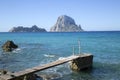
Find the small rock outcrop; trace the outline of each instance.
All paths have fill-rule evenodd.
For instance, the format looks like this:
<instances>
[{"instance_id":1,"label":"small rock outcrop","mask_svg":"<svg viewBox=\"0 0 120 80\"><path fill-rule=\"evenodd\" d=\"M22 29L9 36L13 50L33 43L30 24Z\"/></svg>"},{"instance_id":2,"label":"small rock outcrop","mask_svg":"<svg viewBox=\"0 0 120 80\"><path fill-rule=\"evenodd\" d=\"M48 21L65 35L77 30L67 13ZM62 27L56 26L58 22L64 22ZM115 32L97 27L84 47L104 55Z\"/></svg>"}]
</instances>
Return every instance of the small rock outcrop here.
<instances>
[{"instance_id":1,"label":"small rock outcrop","mask_svg":"<svg viewBox=\"0 0 120 80\"><path fill-rule=\"evenodd\" d=\"M7 78L11 78L11 79L9 79L9 80L44 80L42 79L43 78L37 75L38 75L33 73L32 74L27 74L23 76L20 76L20 77L15 77L14 72L10 72L6 70L0 70L0 80L6 80L6 76ZM7 80L8 80L8 79Z\"/></svg>"},{"instance_id":2,"label":"small rock outcrop","mask_svg":"<svg viewBox=\"0 0 120 80\"><path fill-rule=\"evenodd\" d=\"M0 70L0 75L4 75L7 74L8 71L6 70Z\"/></svg>"},{"instance_id":3,"label":"small rock outcrop","mask_svg":"<svg viewBox=\"0 0 120 80\"><path fill-rule=\"evenodd\" d=\"M11 32L48 32L43 28L39 28L38 26L34 25L30 28L29 27L17 26L19 27L14 27L10 30L8 31Z\"/></svg>"},{"instance_id":4,"label":"small rock outcrop","mask_svg":"<svg viewBox=\"0 0 120 80\"><path fill-rule=\"evenodd\" d=\"M2 47L2 49L6 52L10 52L17 48L19 47L15 44L13 43L15 42L11 41L8 40Z\"/></svg>"},{"instance_id":5,"label":"small rock outcrop","mask_svg":"<svg viewBox=\"0 0 120 80\"><path fill-rule=\"evenodd\" d=\"M83 31L83 30L79 24L79 26L77 25L76 24L74 20L74 19L71 18L71 17L64 15L60 16L59 16L56 23L53 27L51 27L50 31L53 32L78 32Z\"/></svg>"}]
</instances>

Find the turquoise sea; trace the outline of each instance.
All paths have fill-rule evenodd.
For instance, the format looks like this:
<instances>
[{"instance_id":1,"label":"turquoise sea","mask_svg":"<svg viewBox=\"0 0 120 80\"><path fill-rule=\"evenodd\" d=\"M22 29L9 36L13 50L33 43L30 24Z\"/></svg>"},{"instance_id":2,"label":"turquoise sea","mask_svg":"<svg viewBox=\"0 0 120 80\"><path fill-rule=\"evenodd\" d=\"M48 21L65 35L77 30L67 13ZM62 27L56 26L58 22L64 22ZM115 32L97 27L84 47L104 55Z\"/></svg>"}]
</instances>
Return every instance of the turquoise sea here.
<instances>
[{"instance_id":1,"label":"turquoise sea","mask_svg":"<svg viewBox=\"0 0 120 80\"><path fill-rule=\"evenodd\" d=\"M90 53L94 55L93 65L93 69L79 72L75 72L70 69L68 63L55 67L42 71L38 74L46 74L50 75L53 74L60 75L56 78L52 79L53 80L120 80L120 32L118 31L93 31L89 32L69 33L54 33L50 32L44 33L11 33L5 32L7 33L1 32L0 35L0 45L1 46L8 40L11 40L15 42L15 43L20 47L12 52L3 52L1 47L0 46L0 65L0 69L5 69L11 71L18 71L33 67L39 65L45 64L56 60L62 57L66 57L72 55L72 47L75 46L75 52L77 55L78 51L78 41L80 38L81 48L81 53ZM54 55L54 57L49 57L45 55Z\"/></svg>"}]
</instances>

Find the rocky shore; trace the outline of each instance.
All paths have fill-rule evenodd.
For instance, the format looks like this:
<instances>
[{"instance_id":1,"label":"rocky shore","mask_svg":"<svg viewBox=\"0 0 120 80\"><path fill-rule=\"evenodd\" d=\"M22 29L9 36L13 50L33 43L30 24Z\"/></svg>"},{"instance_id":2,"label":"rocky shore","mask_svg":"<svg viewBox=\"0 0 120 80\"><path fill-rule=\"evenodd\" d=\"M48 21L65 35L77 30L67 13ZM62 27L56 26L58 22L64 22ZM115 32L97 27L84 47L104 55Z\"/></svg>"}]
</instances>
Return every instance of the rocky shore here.
<instances>
[{"instance_id":1,"label":"rocky shore","mask_svg":"<svg viewBox=\"0 0 120 80\"><path fill-rule=\"evenodd\" d=\"M20 78L16 78L13 80L52 80L57 79L61 77L59 74L55 74L51 73L50 74L46 73L42 74L43 73L33 73L35 74L31 74L19 77ZM0 80L4 80L3 77L6 76L7 77L8 76L15 77L13 74L15 73L11 72L10 72L6 70L0 70Z\"/></svg>"}]
</instances>

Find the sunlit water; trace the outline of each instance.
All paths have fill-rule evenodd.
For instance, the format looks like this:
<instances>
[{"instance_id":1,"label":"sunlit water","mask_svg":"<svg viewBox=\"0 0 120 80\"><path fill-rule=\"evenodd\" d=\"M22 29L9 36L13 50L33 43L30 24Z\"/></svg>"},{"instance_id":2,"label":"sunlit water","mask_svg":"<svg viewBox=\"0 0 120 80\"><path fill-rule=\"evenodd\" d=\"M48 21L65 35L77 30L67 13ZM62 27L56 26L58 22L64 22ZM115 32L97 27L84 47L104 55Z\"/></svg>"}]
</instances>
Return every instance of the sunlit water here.
<instances>
[{"instance_id":1,"label":"sunlit water","mask_svg":"<svg viewBox=\"0 0 120 80\"><path fill-rule=\"evenodd\" d=\"M10 71L18 71L23 70L27 68L30 68L35 66L45 64L54 61L58 59L72 55L72 47L75 46L75 52L77 55L78 51L78 41L80 38L81 48L81 52L84 53L92 53L94 56L93 65L93 69L82 72L77 72L71 71L71 69L69 67L69 63L64 64L56 67L45 70L39 73L42 74L53 74L60 75L54 80L120 80L120 32L82 32L78 33L0 33L0 46L1 46L8 40L12 40L20 47L12 52L7 52L7 53L2 51L2 48L0 48L0 68L2 69L6 69Z\"/></svg>"}]
</instances>

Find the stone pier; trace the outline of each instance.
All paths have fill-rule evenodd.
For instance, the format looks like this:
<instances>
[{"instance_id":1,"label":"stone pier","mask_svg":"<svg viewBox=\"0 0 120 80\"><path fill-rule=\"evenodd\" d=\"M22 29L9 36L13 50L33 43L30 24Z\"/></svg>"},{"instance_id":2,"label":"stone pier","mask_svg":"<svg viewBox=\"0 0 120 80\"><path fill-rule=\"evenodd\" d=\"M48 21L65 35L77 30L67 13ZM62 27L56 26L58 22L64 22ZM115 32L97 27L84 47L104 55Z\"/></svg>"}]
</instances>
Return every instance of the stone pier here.
<instances>
[{"instance_id":1,"label":"stone pier","mask_svg":"<svg viewBox=\"0 0 120 80\"><path fill-rule=\"evenodd\" d=\"M33 68L29 68L25 70L17 72L11 73L6 72L8 71L1 71L2 74L0 74L0 80L36 80L34 79L38 76L33 73L35 73L49 68L63 64L69 62L71 62L70 66L72 70L76 70L79 71L87 68L91 68L93 63L93 55L91 54L81 54L79 55L75 55L67 57L63 59L54 61L46 64L34 67Z\"/></svg>"}]
</instances>

